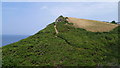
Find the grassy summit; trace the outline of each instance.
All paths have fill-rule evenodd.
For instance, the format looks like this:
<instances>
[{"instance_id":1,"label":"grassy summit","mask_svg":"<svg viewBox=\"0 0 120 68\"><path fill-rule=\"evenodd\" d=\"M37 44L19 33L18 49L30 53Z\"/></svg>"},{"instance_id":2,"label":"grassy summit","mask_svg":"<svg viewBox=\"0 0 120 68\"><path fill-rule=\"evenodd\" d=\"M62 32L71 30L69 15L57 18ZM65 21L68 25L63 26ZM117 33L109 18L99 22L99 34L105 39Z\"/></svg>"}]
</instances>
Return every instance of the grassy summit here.
<instances>
[{"instance_id":1,"label":"grassy summit","mask_svg":"<svg viewBox=\"0 0 120 68\"><path fill-rule=\"evenodd\" d=\"M75 25L74 24L68 23L67 21L65 22L59 22L55 25L58 27L56 27L59 32L57 35L55 32L54 26L55 22L52 22L54 23L48 25L46 28L31 36L25 39L19 41L15 43L8 45L2 47L3 57L3 66L111 66L120 64L120 63L118 60L118 59L120 56L118 54L118 48L120 44L118 44L118 33L120 32L118 29L120 28L119 26L112 30L108 32L95 32L87 31L84 29L80 28L76 28L71 25Z\"/></svg>"}]
</instances>

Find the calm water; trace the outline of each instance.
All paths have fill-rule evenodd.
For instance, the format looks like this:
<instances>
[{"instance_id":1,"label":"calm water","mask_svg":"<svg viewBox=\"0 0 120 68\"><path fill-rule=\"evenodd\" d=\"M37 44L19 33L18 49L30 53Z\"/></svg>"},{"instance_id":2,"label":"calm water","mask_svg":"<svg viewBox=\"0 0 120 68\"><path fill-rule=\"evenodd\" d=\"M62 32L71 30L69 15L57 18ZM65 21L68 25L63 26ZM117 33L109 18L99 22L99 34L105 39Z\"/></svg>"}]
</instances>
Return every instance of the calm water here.
<instances>
[{"instance_id":1,"label":"calm water","mask_svg":"<svg viewBox=\"0 0 120 68\"><path fill-rule=\"evenodd\" d=\"M16 42L20 40L28 37L29 36L31 35L2 35L2 46L3 46Z\"/></svg>"}]
</instances>

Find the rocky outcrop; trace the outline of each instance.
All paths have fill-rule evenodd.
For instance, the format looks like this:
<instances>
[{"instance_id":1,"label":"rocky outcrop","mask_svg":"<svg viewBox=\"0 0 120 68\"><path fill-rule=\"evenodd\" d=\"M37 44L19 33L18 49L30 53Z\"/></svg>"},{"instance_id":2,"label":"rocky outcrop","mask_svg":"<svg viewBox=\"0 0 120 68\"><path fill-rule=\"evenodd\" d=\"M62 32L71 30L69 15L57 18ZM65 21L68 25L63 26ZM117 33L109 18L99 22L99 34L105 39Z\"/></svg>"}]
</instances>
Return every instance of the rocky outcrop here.
<instances>
[{"instance_id":1,"label":"rocky outcrop","mask_svg":"<svg viewBox=\"0 0 120 68\"><path fill-rule=\"evenodd\" d=\"M59 22L66 22L67 20L66 21L67 17L63 17L62 15L60 16L55 20L55 24L57 24Z\"/></svg>"}]
</instances>

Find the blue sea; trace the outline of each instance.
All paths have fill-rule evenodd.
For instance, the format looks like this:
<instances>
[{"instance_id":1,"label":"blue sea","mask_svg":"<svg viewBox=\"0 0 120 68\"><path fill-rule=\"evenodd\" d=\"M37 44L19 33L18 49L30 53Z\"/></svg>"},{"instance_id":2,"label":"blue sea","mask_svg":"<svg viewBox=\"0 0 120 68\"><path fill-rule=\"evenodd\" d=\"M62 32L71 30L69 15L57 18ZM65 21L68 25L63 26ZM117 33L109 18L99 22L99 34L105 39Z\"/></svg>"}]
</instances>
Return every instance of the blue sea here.
<instances>
[{"instance_id":1,"label":"blue sea","mask_svg":"<svg viewBox=\"0 0 120 68\"><path fill-rule=\"evenodd\" d=\"M4 46L18 41L26 38L30 36L31 35L2 35L2 46Z\"/></svg>"}]
</instances>

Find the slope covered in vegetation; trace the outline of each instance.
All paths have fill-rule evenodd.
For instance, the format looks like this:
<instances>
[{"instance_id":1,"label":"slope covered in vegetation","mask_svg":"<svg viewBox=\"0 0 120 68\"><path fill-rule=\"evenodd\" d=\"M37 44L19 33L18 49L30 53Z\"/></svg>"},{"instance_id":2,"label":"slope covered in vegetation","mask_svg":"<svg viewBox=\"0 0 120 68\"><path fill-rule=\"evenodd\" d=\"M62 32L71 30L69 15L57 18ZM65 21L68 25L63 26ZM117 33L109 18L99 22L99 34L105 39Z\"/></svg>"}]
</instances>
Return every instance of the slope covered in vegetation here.
<instances>
[{"instance_id":1,"label":"slope covered in vegetation","mask_svg":"<svg viewBox=\"0 0 120 68\"><path fill-rule=\"evenodd\" d=\"M115 66L119 64L120 63L118 60L120 56L119 56L118 52L118 48L120 44L118 42L118 34L120 31L120 30L118 30L120 27L118 27L114 29L109 32L93 32L87 31L83 29L79 28L75 28L72 26L73 24L66 22L58 22L56 26L58 26L55 28L57 28L59 32L57 35L55 32L54 26L55 22L51 24L50 24L44 29L33 35L25 39L19 41L15 43L8 45L2 47L3 57L3 66Z\"/></svg>"}]
</instances>

